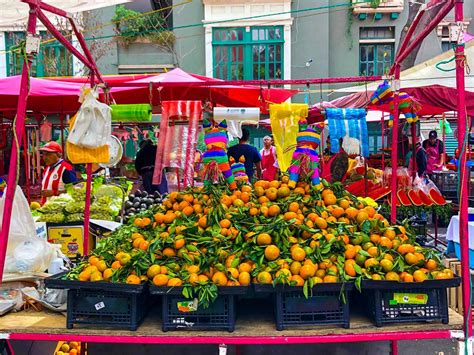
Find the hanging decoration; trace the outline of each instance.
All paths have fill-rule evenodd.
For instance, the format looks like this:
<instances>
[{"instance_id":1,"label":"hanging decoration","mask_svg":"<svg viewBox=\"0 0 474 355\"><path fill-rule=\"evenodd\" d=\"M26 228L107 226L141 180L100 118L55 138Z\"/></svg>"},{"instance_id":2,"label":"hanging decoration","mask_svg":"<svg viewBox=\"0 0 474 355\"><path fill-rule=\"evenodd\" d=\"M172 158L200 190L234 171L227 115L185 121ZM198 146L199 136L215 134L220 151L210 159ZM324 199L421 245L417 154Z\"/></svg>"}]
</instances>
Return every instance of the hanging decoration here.
<instances>
[{"instance_id":1,"label":"hanging decoration","mask_svg":"<svg viewBox=\"0 0 474 355\"><path fill-rule=\"evenodd\" d=\"M271 104L269 109L270 115L270 120L273 137L276 149L279 167L282 172L286 172L291 165L293 153L296 147L295 143L297 139L298 131L298 122L305 119L308 115L308 104L297 104L283 103L281 104Z\"/></svg>"},{"instance_id":2,"label":"hanging decoration","mask_svg":"<svg viewBox=\"0 0 474 355\"><path fill-rule=\"evenodd\" d=\"M203 179L205 185L209 185L218 181L221 173L231 189L235 190L237 187L233 173L229 163L227 152L228 137L227 136L227 124L225 120L221 121L219 124L206 118L203 120L204 136L204 141L206 146L206 150L203 154L202 160L203 166Z\"/></svg>"},{"instance_id":3,"label":"hanging decoration","mask_svg":"<svg viewBox=\"0 0 474 355\"><path fill-rule=\"evenodd\" d=\"M159 135L153 180L153 184L160 184L163 171L166 167L170 168L181 169L183 172L183 183L184 187L193 185L194 175L194 156L197 144L199 122L202 116L202 106L201 101L163 101Z\"/></svg>"},{"instance_id":4,"label":"hanging decoration","mask_svg":"<svg viewBox=\"0 0 474 355\"><path fill-rule=\"evenodd\" d=\"M231 169L235 180L238 181L242 181L246 183L249 181L248 175L246 174L245 165L245 157L242 155L237 163L232 156L229 159L231 165Z\"/></svg>"},{"instance_id":5,"label":"hanging decoration","mask_svg":"<svg viewBox=\"0 0 474 355\"><path fill-rule=\"evenodd\" d=\"M418 122L419 118L417 114L421 109L421 105L412 97L408 94L404 92L399 92L399 112L404 115L408 123L413 123ZM384 80L384 82L378 86L377 90L375 91L370 99L371 104L379 106L388 104L391 112L393 113L394 107L394 97L395 93L392 89L391 86L387 80ZM393 117L392 113L391 113L389 122L388 124L391 128L393 124Z\"/></svg>"},{"instance_id":6,"label":"hanging decoration","mask_svg":"<svg viewBox=\"0 0 474 355\"><path fill-rule=\"evenodd\" d=\"M296 148L292 156L292 161L289 170L290 173L288 186L291 188L295 188L298 181L306 176L310 176L312 184L317 185L320 183L319 172L319 157L316 149L320 145L321 139L321 132L324 128L324 123L322 122L317 124L313 127L308 126L306 119L301 119L298 123L299 129L296 140Z\"/></svg>"},{"instance_id":7,"label":"hanging decoration","mask_svg":"<svg viewBox=\"0 0 474 355\"><path fill-rule=\"evenodd\" d=\"M340 150L340 139L343 138L342 148L349 154L356 154L368 157L369 153L368 134L365 109L352 109L326 108L326 117L328 121L330 134L331 146L331 153L338 153Z\"/></svg>"}]
</instances>

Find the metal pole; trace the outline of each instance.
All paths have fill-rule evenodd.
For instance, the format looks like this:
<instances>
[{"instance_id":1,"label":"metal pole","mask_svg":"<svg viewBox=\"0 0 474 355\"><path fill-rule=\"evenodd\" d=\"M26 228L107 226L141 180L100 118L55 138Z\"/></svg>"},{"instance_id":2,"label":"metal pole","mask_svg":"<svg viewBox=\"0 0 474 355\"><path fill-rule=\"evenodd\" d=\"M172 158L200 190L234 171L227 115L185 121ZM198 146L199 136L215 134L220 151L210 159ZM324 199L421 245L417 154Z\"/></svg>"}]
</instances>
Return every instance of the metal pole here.
<instances>
[{"instance_id":1,"label":"metal pole","mask_svg":"<svg viewBox=\"0 0 474 355\"><path fill-rule=\"evenodd\" d=\"M392 141L391 162L392 166L391 187L391 223L394 224L396 223L396 216L397 210L396 206L397 196L397 178L398 156L398 136L399 114L399 89L400 69L400 65L396 63L395 70L395 76L394 81L395 85L394 96L394 103L392 133Z\"/></svg>"},{"instance_id":2,"label":"metal pole","mask_svg":"<svg viewBox=\"0 0 474 355\"><path fill-rule=\"evenodd\" d=\"M391 355L398 355L398 341L396 340L392 340L391 343Z\"/></svg>"},{"instance_id":3,"label":"metal pole","mask_svg":"<svg viewBox=\"0 0 474 355\"><path fill-rule=\"evenodd\" d=\"M469 256L468 212L468 180L466 163L467 159L467 154L464 144L466 139L467 129L467 121L465 104L465 84L464 71L465 62L464 43L463 38L459 38L455 52L456 64L456 79L458 95L457 107L458 115L458 147L460 151L459 172L459 192L460 208L459 229L461 249L462 284L464 325L466 325L466 332L465 337L469 339L472 335L472 316L470 304L471 284L470 279ZM456 0L455 9L455 21L461 26L464 18L463 9L463 0Z\"/></svg>"},{"instance_id":4,"label":"metal pole","mask_svg":"<svg viewBox=\"0 0 474 355\"><path fill-rule=\"evenodd\" d=\"M5 260L11 221L11 214L14 197L17 184L16 178L17 172L17 158L18 152L16 144L12 144L10 164L7 182L7 189L5 195L4 213L2 220L2 229L0 232L0 281L1 283L3 278L4 264ZM22 74L17 109L16 123L14 129L20 145L23 137L26 112L26 107L29 90L29 74L33 58L29 55L23 60ZM37 9L37 5L30 3L29 19L27 29L28 34L35 35L36 33Z\"/></svg>"},{"instance_id":5,"label":"metal pole","mask_svg":"<svg viewBox=\"0 0 474 355\"><path fill-rule=\"evenodd\" d=\"M23 147L24 151L23 154L24 162L25 182L25 190L28 203L31 203L30 184L30 166L29 162L28 145L28 140L27 133L26 131L23 137Z\"/></svg>"}]
</instances>

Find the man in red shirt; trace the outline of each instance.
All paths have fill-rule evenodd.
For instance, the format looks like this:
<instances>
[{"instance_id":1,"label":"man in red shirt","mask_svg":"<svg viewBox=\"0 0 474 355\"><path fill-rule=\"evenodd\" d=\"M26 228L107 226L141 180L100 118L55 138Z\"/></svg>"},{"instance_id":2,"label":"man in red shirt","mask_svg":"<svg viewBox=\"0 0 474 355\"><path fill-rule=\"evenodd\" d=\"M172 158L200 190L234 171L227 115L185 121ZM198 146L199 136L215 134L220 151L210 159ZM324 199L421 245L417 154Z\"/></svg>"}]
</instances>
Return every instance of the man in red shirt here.
<instances>
[{"instance_id":1,"label":"man in red shirt","mask_svg":"<svg viewBox=\"0 0 474 355\"><path fill-rule=\"evenodd\" d=\"M56 142L50 141L41 148L40 149L46 169L44 169L42 183L42 205L46 202L49 197L58 195L65 192L65 184L77 182L77 179L74 170L71 165L62 159L62 147Z\"/></svg>"}]
</instances>

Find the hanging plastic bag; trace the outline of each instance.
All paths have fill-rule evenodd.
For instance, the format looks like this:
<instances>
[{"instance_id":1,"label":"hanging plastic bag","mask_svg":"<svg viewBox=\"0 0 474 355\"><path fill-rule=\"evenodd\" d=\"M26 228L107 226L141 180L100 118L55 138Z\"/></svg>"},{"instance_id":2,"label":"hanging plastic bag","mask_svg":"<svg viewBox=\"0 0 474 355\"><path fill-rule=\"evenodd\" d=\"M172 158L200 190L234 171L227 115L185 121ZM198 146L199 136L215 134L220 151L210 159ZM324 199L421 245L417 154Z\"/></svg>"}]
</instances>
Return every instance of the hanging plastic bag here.
<instances>
[{"instance_id":1,"label":"hanging plastic bag","mask_svg":"<svg viewBox=\"0 0 474 355\"><path fill-rule=\"evenodd\" d=\"M107 105L98 101L97 99L98 95L95 89L85 94L84 102L83 102L68 137L68 142L77 146L91 149L100 147L109 144L111 133L111 108Z\"/></svg>"},{"instance_id":2,"label":"hanging plastic bag","mask_svg":"<svg viewBox=\"0 0 474 355\"><path fill-rule=\"evenodd\" d=\"M82 147L77 146L71 143L67 139L66 144L66 151L68 159L71 163L75 164L98 163L108 163L110 160L109 149L109 145L105 145L97 148L90 149ZM69 127L71 131L75 122L77 115L74 115L71 119Z\"/></svg>"},{"instance_id":3,"label":"hanging plastic bag","mask_svg":"<svg viewBox=\"0 0 474 355\"><path fill-rule=\"evenodd\" d=\"M20 187L17 186L11 212L11 220L5 265L5 272L18 272L22 273L31 272L44 272L48 267L52 260L56 255L56 247L50 244L36 235L35 223L31 214L28 202L25 197ZM0 199L0 217L3 216L4 210L5 196ZM0 231L2 226L2 218L0 218Z\"/></svg>"}]
</instances>

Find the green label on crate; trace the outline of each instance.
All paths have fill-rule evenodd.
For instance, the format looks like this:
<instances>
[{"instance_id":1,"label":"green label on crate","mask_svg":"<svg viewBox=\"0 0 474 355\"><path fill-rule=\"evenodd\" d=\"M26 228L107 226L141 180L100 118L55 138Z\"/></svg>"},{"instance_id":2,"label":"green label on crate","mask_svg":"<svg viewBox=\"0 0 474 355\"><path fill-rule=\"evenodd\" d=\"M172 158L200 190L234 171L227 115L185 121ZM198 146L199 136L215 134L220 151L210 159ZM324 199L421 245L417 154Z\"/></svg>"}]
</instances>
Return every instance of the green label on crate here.
<instances>
[{"instance_id":1,"label":"green label on crate","mask_svg":"<svg viewBox=\"0 0 474 355\"><path fill-rule=\"evenodd\" d=\"M425 305L428 301L428 295L426 294L403 293L402 293L395 293L393 294L393 298L390 302L390 305L405 304Z\"/></svg>"},{"instance_id":2,"label":"green label on crate","mask_svg":"<svg viewBox=\"0 0 474 355\"><path fill-rule=\"evenodd\" d=\"M194 312L198 310L198 301L199 300L195 299L191 301L183 301L177 302L177 305L178 311L183 312Z\"/></svg>"}]
</instances>

